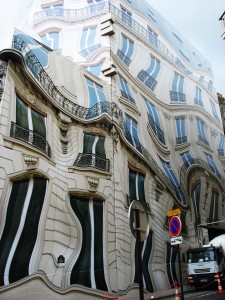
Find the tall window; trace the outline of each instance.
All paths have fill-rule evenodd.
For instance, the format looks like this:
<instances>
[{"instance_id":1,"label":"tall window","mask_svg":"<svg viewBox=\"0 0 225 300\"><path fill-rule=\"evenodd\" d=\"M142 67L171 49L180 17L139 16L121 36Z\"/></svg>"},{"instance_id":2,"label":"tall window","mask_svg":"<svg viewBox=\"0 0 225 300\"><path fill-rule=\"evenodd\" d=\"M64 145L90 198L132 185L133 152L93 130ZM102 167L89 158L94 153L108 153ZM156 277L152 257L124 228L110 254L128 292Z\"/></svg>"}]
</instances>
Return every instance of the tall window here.
<instances>
[{"instance_id":1,"label":"tall window","mask_svg":"<svg viewBox=\"0 0 225 300\"><path fill-rule=\"evenodd\" d=\"M126 124L126 137L129 142L139 151L141 152L141 146L139 141L137 127L138 127L138 123L132 118L127 115L126 116L125 122Z\"/></svg>"},{"instance_id":2,"label":"tall window","mask_svg":"<svg viewBox=\"0 0 225 300\"><path fill-rule=\"evenodd\" d=\"M202 100L201 89L197 87L196 86L195 99L194 100L195 104L203 107L204 106Z\"/></svg>"},{"instance_id":3,"label":"tall window","mask_svg":"<svg viewBox=\"0 0 225 300\"><path fill-rule=\"evenodd\" d=\"M185 119L184 117L182 118L177 118L176 121L176 125L177 135L176 142L177 144L181 144L187 142L187 139L185 127Z\"/></svg>"},{"instance_id":4,"label":"tall window","mask_svg":"<svg viewBox=\"0 0 225 300\"><path fill-rule=\"evenodd\" d=\"M100 200L90 197L90 198L78 196L71 196L70 200L70 204L78 220L81 227L81 233L79 234L81 246L80 252L76 254L77 258L72 270L70 277L70 284L77 284L91 288L96 289L107 291L108 290L105 278L105 266L103 250L105 248L103 243L104 239L104 202Z\"/></svg>"},{"instance_id":5,"label":"tall window","mask_svg":"<svg viewBox=\"0 0 225 300\"><path fill-rule=\"evenodd\" d=\"M208 89L211 93L213 88L213 83L214 82L210 81L208 83Z\"/></svg>"},{"instance_id":6,"label":"tall window","mask_svg":"<svg viewBox=\"0 0 225 300\"><path fill-rule=\"evenodd\" d=\"M122 46L121 50L118 50L118 55L122 61L123 61L125 65L129 66L130 62L131 62L131 58L133 53L134 45L133 41L132 41L123 35L122 36Z\"/></svg>"},{"instance_id":7,"label":"tall window","mask_svg":"<svg viewBox=\"0 0 225 300\"><path fill-rule=\"evenodd\" d=\"M184 77L179 74L175 72L172 84L172 91L170 93L171 97L171 101L186 102L186 95L184 93Z\"/></svg>"},{"instance_id":8,"label":"tall window","mask_svg":"<svg viewBox=\"0 0 225 300\"><path fill-rule=\"evenodd\" d=\"M87 28L83 29L80 44L80 54L85 57L87 57L90 53L94 51L101 46L99 45L101 44L96 44L95 41L96 33L97 29L96 27L94 28Z\"/></svg>"},{"instance_id":9,"label":"tall window","mask_svg":"<svg viewBox=\"0 0 225 300\"><path fill-rule=\"evenodd\" d=\"M205 126L204 122L199 119L197 119L198 136L198 139L208 145L209 143L206 138L205 131Z\"/></svg>"},{"instance_id":10,"label":"tall window","mask_svg":"<svg viewBox=\"0 0 225 300\"><path fill-rule=\"evenodd\" d=\"M127 82L124 78L119 75L119 77L121 88L122 96L128 100L134 103L135 103L135 102L131 95L130 90L128 86Z\"/></svg>"},{"instance_id":11,"label":"tall window","mask_svg":"<svg viewBox=\"0 0 225 300\"><path fill-rule=\"evenodd\" d=\"M221 176L219 170L212 157L210 154L204 152L206 159L211 168L212 171L220 178Z\"/></svg>"},{"instance_id":12,"label":"tall window","mask_svg":"<svg viewBox=\"0 0 225 300\"><path fill-rule=\"evenodd\" d=\"M109 171L109 161L106 157L105 150L105 137L101 136L97 136L93 134L86 133L84 134L83 143L83 153L80 153L75 161L74 165L80 167L92 167L106 171Z\"/></svg>"},{"instance_id":13,"label":"tall window","mask_svg":"<svg viewBox=\"0 0 225 300\"><path fill-rule=\"evenodd\" d=\"M40 218L46 193L47 185L47 180L43 178L34 176L34 177L18 180L13 182L10 196L7 207L4 225L0 242L0 263L1 267L0 286L8 285L26 277L39 270L37 269L33 271L32 263L35 257L34 253L37 253L36 245L39 231L40 233Z\"/></svg>"},{"instance_id":14,"label":"tall window","mask_svg":"<svg viewBox=\"0 0 225 300\"><path fill-rule=\"evenodd\" d=\"M156 47L158 47L158 34L154 31L148 26L148 36L150 43L154 45Z\"/></svg>"},{"instance_id":15,"label":"tall window","mask_svg":"<svg viewBox=\"0 0 225 300\"><path fill-rule=\"evenodd\" d=\"M221 134L220 140L218 148L218 155L223 156L224 156L224 152L225 138L223 134Z\"/></svg>"},{"instance_id":16,"label":"tall window","mask_svg":"<svg viewBox=\"0 0 225 300\"><path fill-rule=\"evenodd\" d=\"M160 62L158 59L151 55L151 62L149 68L146 70L141 70L138 75L138 77L146 86L152 90L154 90L155 87L157 83L156 79L159 73L160 69Z\"/></svg>"},{"instance_id":17,"label":"tall window","mask_svg":"<svg viewBox=\"0 0 225 300\"><path fill-rule=\"evenodd\" d=\"M214 103L210 100L212 112L215 119L220 123L221 123L221 122L216 109L215 103Z\"/></svg>"},{"instance_id":18,"label":"tall window","mask_svg":"<svg viewBox=\"0 0 225 300\"><path fill-rule=\"evenodd\" d=\"M209 216L208 222L215 222L219 220L218 217L218 209L219 195L216 191L212 190L211 202Z\"/></svg>"},{"instance_id":19,"label":"tall window","mask_svg":"<svg viewBox=\"0 0 225 300\"><path fill-rule=\"evenodd\" d=\"M17 95L16 98L16 123L12 122L11 130L10 135L15 138L23 141L30 144L36 148L42 151L48 155L50 155L50 148L46 140L46 117L28 105Z\"/></svg>"},{"instance_id":20,"label":"tall window","mask_svg":"<svg viewBox=\"0 0 225 300\"><path fill-rule=\"evenodd\" d=\"M87 78L86 77L87 87L88 85L89 97L89 103L90 103L89 107L92 107L98 103L106 101L105 95L104 94L103 87L100 85Z\"/></svg>"},{"instance_id":21,"label":"tall window","mask_svg":"<svg viewBox=\"0 0 225 300\"><path fill-rule=\"evenodd\" d=\"M161 163L166 174L175 187L179 188L180 186L180 185L170 165L170 163L166 162L161 159L160 158Z\"/></svg>"},{"instance_id":22,"label":"tall window","mask_svg":"<svg viewBox=\"0 0 225 300\"><path fill-rule=\"evenodd\" d=\"M152 104L144 98L148 111L148 113L150 125L152 129L156 136L159 140L161 142L164 144L165 144L164 134L160 127L160 123L157 111L154 105Z\"/></svg>"},{"instance_id":23,"label":"tall window","mask_svg":"<svg viewBox=\"0 0 225 300\"><path fill-rule=\"evenodd\" d=\"M47 34L41 36L41 39L44 44L50 48L56 51L59 51L60 50L59 45L59 32L50 32L46 33Z\"/></svg>"},{"instance_id":24,"label":"tall window","mask_svg":"<svg viewBox=\"0 0 225 300\"><path fill-rule=\"evenodd\" d=\"M100 77L101 73L102 64L104 63L101 63L93 66L91 66L85 67L85 69L97 77Z\"/></svg>"},{"instance_id":25,"label":"tall window","mask_svg":"<svg viewBox=\"0 0 225 300\"><path fill-rule=\"evenodd\" d=\"M199 210L200 204L201 189L201 185L200 182L196 184L191 194L191 197L194 209L195 219L195 228L197 232L197 225L201 224L201 215Z\"/></svg>"},{"instance_id":26,"label":"tall window","mask_svg":"<svg viewBox=\"0 0 225 300\"><path fill-rule=\"evenodd\" d=\"M131 19L132 13L128 11L128 10L121 6L122 16L122 21L129 26L133 25L132 24L132 17Z\"/></svg>"},{"instance_id":27,"label":"tall window","mask_svg":"<svg viewBox=\"0 0 225 300\"><path fill-rule=\"evenodd\" d=\"M142 174L133 170L129 169L129 196L131 200L133 200L146 201L145 197L144 186L145 176Z\"/></svg>"},{"instance_id":28,"label":"tall window","mask_svg":"<svg viewBox=\"0 0 225 300\"><path fill-rule=\"evenodd\" d=\"M180 154L180 155L183 162L186 167L187 168L194 163L194 161L190 153L188 152L190 151L187 151Z\"/></svg>"}]
</instances>

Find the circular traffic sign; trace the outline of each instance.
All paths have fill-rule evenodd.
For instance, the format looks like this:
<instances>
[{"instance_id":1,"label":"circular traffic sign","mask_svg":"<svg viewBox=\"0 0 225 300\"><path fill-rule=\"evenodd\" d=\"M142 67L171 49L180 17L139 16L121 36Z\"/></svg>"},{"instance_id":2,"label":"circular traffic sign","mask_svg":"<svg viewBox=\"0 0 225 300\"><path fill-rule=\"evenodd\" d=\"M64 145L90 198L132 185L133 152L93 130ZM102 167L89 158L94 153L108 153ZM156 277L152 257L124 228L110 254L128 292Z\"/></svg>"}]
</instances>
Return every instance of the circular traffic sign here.
<instances>
[{"instance_id":1,"label":"circular traffic sign","mask_svg":"<svg viewBox=\"0 0 225 300\"><path fill-rule=\"evenodd\" d=\"M169 225L169 229L171 236L176 237L180 234L182 223L181 225L181 221L179 217L177 216L173 216L170 220Z\"/></svg>"}]
</instances>

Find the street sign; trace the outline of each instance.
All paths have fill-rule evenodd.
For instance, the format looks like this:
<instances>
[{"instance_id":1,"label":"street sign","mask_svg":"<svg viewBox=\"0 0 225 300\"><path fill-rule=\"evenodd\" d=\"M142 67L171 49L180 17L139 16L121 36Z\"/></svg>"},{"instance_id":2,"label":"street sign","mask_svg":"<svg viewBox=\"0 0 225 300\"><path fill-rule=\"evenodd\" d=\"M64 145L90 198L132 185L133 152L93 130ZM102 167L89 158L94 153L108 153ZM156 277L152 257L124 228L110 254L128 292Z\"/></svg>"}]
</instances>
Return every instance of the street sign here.
<instances>
[{"instance_id":1,"label":"street sign","mask_svg":"<svg viewBox=\"0 0 225 300\"><path fill-rule=\"evenodd\" d=\"M178 207L177 209L171 210L170 209L167 213L168 217L176 216L181 214L181 211Z\"/></svg>"},{"instance_id":2,"label":"street sign","mask_svg":"<svg viewBox=\"0 0 225 300\"><path fill-rule=\"evenodd\" d=\"M175 237L179 236L181 229L181 221L179 217L177 216L173 216L170 220L169 225L169 229L171 236Z\"/></svg>"},{"instance_id":3,"label":"street sign","mask_svg":"<svg viewBox=\"0 0 225 300\"><path fill-rule=\"evenodd\" d=\"M137 238L137 229L140 233L140 237L141 241L143 241L148 237L149 231L149 218L146 209L143 204L139 201L138 200L134 200L131 204L129 208L128 216L129 220L130 227L131 231L135 238ZM140 228L137 228L136 223L136 211L138 210L140 222Z\"/></svg>"},{"instance_id":4,"label":"street sign","mask_svg":"<svg viewBox=\"0 0 225 300\"><path fill-rule=\"evenodd\" d=\"M175 245L182 244L183 240L183 237L181 236L177 236L179 237L175 237L171 238L171 245Z\"/></svg>"}]
</instances>

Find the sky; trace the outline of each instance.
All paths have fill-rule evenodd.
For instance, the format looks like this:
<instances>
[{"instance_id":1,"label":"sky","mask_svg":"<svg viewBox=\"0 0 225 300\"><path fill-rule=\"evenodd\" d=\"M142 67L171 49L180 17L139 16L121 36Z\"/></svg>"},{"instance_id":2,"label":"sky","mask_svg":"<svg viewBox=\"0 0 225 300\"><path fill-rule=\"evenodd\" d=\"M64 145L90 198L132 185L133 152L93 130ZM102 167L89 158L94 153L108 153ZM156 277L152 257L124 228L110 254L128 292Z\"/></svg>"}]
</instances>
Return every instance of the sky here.
<instances>
[{"instance_id":1,"label":"sky","mask_svg":"<svg viewBox=\"0 0 225 300\"><path fill-rule=\"evenodd\" d=\"M225 0L147 0L150 4L202 53L205 57L209 59L211 63L214 76L214 85L219 93L223 94L225 97L225 40L221 39L222 27L219 18L225 10ZM33 5L35 1L31 0L0 0L3 4L1 6L0 33L0 50L9 46L14 27L15 27L26 32L26 21L23 15L27 15L26 11L33 10Z\"/></svg>"}]
</instances>

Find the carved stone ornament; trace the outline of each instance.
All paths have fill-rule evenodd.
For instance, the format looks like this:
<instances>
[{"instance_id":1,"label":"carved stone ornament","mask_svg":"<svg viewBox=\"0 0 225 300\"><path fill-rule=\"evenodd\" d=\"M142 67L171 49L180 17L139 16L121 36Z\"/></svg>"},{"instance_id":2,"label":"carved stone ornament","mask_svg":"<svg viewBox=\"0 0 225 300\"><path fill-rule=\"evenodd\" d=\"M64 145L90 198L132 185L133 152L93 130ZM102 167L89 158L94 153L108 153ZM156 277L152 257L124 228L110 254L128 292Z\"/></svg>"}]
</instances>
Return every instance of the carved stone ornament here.
<instances>
[{"instance_id":1,"label":"carved stone ornament","mask_svg":"<svg viewBox=\"0 0 225 300\"><path fill-rule=\"evenodd\" d=\"M58 115L59 117L60 137L60 139L62 147L62 151L65 155L67 152L67 148L68 140L67 133L69 128L72 121L71 118L61 112L60 111Z\"/></svg>"},{"instance_id":2,"label":"carved stone ornament","mask_svg":"<svg viewBox=\"0 0 225 300\"><path fill-rule=\"evenodd\" d=\"M171 117L167 112L163 112L163 114L165 118L166 119L170 120L171 118Z\"/></svg>"},{"instance_id":3,"label":"carved stone ornament","mask_svg":"<svg viewBox=\"0 0 225 300\"><path fill-rule=\"evenodd\" d=\"M4 81L6 73L7 68L7 64L4 62L0 60L0 102L1 100L4 88Z\"/></svg>"},{"instance_id":4,"label":"carved stone ornament","mask_svg":"<svg viewBox=\"0 0 225 300\"><path fill-rule=\"evenodd\" d=\"M86 178L89 186L88 190L94 192L96 192L98 189L99 183L99 179L94 177L91 177L87 176Z\"/></svg>"},{"instance_id":5,"label":"carved stone ornament","mask_svg":"<svg viewBox=\"0 0 225 300\"><path fill-rule=\"evenodd\" d=\"M25 164L26 164L28 170L33 170L37 168L38 166L38 164L39 158L32 156L23 156Z\"/></svg>"},{"instance_id":6,"label":"carved stone ornament","mask_svg":"<svg viewBox=\"0 0 225 300\"><path fill-rule=\"evenodd\" d=\"M218 133L215 129L211 129L211 135L216 137L218 134Z\"/></svg>"}]
</instances>

